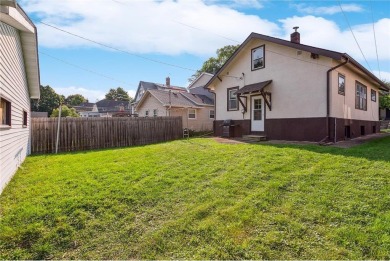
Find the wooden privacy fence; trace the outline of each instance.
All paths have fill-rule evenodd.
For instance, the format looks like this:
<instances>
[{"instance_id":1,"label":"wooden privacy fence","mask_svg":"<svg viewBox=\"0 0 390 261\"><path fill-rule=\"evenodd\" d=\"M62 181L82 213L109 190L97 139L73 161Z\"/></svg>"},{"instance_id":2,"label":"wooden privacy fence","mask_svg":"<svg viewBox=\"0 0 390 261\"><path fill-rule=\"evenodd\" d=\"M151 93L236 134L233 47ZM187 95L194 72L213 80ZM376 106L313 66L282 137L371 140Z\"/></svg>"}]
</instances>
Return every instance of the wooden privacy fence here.
<instances>
[{"instance_id":1,"label":"wooden privacy fence","mask_svg":"<svg viewBox=\"0 0 390 261\"><path fill-rule=\"evenodd\" d=\"M172 140L177 139L182 137L182 117L151 117L149 118L61 118L59 138L58 152L78 151L85 150L143 145ZM32 153L54 153L56 145L58 118L31 118L31 136L32 134L31 149Z\"/></svg>"}]
</instances>

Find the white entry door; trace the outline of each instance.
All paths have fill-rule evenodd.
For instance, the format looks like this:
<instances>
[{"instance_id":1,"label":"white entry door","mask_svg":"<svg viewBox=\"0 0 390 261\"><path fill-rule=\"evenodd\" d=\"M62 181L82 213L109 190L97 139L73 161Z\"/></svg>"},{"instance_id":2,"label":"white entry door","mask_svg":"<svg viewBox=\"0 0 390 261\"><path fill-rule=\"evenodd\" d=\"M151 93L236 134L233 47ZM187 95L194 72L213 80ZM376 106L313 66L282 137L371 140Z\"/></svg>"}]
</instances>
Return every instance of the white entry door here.
<instances>
[{"instance_id":1,"label":"white entry door","mask_svg":"<svg viewBox=\"0 0 390 261\"><path fill-rule=\"evenodd\" d=\"M263 98L260 96L253 96L255 97L251 97L251 131L264 131L264 108L265 110L264 102Z\"/></svg>"}]
</instances>

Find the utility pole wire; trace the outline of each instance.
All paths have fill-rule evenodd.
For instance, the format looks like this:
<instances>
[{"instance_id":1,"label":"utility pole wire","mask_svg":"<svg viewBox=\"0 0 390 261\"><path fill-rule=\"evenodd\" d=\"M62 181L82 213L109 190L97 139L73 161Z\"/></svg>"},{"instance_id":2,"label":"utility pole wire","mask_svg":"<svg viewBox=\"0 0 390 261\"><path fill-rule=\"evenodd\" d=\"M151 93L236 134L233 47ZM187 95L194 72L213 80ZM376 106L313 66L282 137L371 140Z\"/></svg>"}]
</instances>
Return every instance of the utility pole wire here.
<instances>
[{"instance_id":1,"label":"utility pole wire","mask_svg":"<svg viewBox=\"0 0 390 261\"><path fill-rule=\"evenodd\" d=\"M371 11L372 21L373 30L375 46L376 51L377 63L379 73L379 77L382 78L381 75L380 67L379 62L378 50L377 45L376 35L374 23L374 18L372 5L372 1L370 0Z\"/></svg>"},{"instance_id":2,"label":"utility pole wire","mask_svg":"<svg viewBox=\"0 0 390 261\"><path fill-rule=\"evenodd\" d=\"M173 67L185 70L196 72L196 70L189 68L164 62L146 57L136 54L127 51L102 43L90 39L73 33L57 27L46 23L41 21L40 23L44 25L73 36L77 37L86 41L88 41L104 47L118 51L126 54L140 58L146 60L156 63L162 64L164 65Z\"/></svg>"},{"instance_id":3,"label":"utility pole wire","mask_svg":"<svg viewBox=\"0 0 390 261\"><path fill-rule=\"evenodd\" d=\"M348 19L345 13L344 12L344 11L340 2L340 0L338 0L339 5L342 12L344 16L344 17L346 20L350 30L357 45L364 59L367 64L367 65L371 72L372 70L362 50L355 36L351 27Z\"/></svg>"},{"instance_id":4,"label":"utility pole wire","mask_svg":"<svg viewBox=\"0 0 390 261\"><path fill-rule=\"evenodd\" d=\"M77 68L88 72L114 81L120 83L125 84L131 86L136 86L136 84L133 84L116 79L110 76L105 75L100 73L83 67L73 64L69 62L53 56L48 54L41 51L39 51L39 53L56 60L66 64Z\"/></svg>"}]
</instances>

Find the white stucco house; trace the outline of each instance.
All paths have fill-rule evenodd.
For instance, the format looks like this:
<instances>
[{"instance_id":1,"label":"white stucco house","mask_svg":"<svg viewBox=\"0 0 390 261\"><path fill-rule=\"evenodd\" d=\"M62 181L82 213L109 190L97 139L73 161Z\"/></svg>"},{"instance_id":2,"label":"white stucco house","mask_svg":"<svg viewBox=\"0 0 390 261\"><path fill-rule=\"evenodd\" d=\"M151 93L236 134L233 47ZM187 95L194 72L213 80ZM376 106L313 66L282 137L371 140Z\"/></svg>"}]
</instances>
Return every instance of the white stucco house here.
<instances>
[{"instance_id":1,"label":"white stucco house","mask_svg":"<svg viewBox=\"0 0 390 261\"><path fill-rule=\"evenodd\" d=\"M214 128L215 135L222 136L224 120L232 120L228 135L232 137L239 137L250 134L265 136L270 139L312 141L337 141L373 133L380 132L379 113L379 90L389 91L384 83L350 56L345 53L336 52L302 44L299 32L295 31L291 35L290 41L259 34L253 33L245 40L231 57L205 86L215 94L216 105Z\"/></svg>"},{"instance_id":2,"label":"white stucco house","mask_svg":"<svg viewBox=\"0 0 390 261\"><path fill-rule=\"evenodd\" d=\"M30 99L39 99L40 95L40 83L37 44L37 29L25 13L15 1L3 0L0 3L0 71L1 75L0 80L0 194L18 168L30 152L30 144L31 140L30 131Z\"/></svg>"}]
</instances>

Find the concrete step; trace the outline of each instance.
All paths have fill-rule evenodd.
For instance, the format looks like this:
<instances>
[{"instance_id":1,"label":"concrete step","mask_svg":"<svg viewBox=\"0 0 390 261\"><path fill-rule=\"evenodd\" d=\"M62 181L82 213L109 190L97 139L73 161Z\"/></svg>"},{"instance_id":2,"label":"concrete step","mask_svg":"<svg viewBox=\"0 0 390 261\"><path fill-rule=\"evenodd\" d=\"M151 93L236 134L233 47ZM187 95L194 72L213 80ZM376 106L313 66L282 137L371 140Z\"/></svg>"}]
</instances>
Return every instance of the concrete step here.
<instances>
[{"instance_id":1,"label":"concrete step","mask_svg":"<svg viewBox=\"0 0 390 261\"><path fill-rule=\"evenodd\" d=\"M266 141L267 139L267 137L266 136L256 135L243 135L242 139L245 141L250 141L255 142Z\"/></svg>"}]
</instances>

